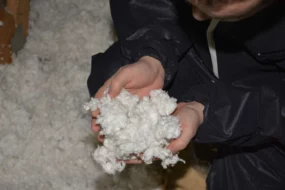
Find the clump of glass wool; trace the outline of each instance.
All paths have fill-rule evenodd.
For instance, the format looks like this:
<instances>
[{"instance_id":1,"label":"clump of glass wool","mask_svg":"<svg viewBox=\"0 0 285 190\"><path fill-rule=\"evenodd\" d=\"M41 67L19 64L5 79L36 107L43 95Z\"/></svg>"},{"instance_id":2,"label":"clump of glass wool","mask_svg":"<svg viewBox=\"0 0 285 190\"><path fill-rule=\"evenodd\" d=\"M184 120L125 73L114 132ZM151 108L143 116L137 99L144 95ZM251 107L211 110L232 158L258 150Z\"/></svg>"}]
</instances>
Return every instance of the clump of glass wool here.
<instances>
[{"instance_id":1,"label":"clump of glass wool","mask_svg":"<svg viewBox=\"0 0 285 190\"><path fill-rule=\"evenodd\" d=\"M154 158L160 159L163 167L165 168L170 165L174 165L179 161L184 161L179 158L177 154L172 154L171 151L166 148L170 141L180 136L181 130L178 118L171 115L177 106L176 99L172 98L163 90L154 90L150 92L150 96L146 96L141 99L137 96L131 94L125 90L123 90L117 97L112 98L106 93L102 98L98 99L92 98L90 102L85 105L85 109L93 111L99 108L100 114L96 121L101 127L100 135L104 135L104 139L103 146L98 146L93 155L94 159L100 164L107 173L113 174L117 171L122 171L125 167L125 160L141 159L147 164L151 164Z\"/></svg>"}]
</instances>

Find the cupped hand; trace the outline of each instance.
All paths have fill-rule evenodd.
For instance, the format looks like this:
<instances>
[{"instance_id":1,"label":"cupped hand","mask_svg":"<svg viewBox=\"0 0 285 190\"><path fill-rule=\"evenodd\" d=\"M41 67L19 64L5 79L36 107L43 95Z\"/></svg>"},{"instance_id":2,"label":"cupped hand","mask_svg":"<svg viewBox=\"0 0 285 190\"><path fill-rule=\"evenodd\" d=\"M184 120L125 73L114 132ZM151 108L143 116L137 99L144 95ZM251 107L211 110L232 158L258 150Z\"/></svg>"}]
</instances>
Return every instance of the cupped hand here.
<instances>
[{"instance_id":1,"label":"cupped hand","mask_svg":"<svg viewBox=\"0 0 285 190\"><path fill-rule=\"evenodd\" d=\"M100 98L103 96L106 89L109 88L108 93L111 97L116 97L120 93L123 88L133 94L141 97L149 95L150 91L163 88L164 83L164 79L165 73L161 63L156 59L148 56L144 56L136 62L132 64L124 66L117 71L112 77L108 79L102 87L96 92L95 98ZM91 124L93 132L97 132L100 130L100 126L96 124L96 117L101 113L97 110L92 112L92 120ZM99 141L103 140L103 136L98 136Z\"/></svg>"},{"instance_id":2,"label":"cupped hand","mask_svg":"<svg viewBox=\"0 0 285 190\"><path fill-rule=\"evenodd\" d=\"M204 105L198 102L189 102L187 103L179 103L173 115L179 118L180 123L182 131L180 136L176 139L175 139L169 144L167 148L171 150L171 152L175 154L176 153L182 150L187 147L187 146L196 134L197 131L199 127L203 122L204 118L203 113L204 109ZM143 163L143 161L139 159L137 160L129 160L125 162L128 164L139 164ZM156 160L158 159L153 159Z\"/></svg>"},{"instance_id":3,"label":"cupped hand","mask_svg":"<svg viewBox=\"0 0 285 190\"><path fill-rule=\"evenodd\" d=\"M173 115L178 117L180 122L181 128L182 129L181 134L178 138L173 140L168 146L167 148L171 150L171 152L176 153L185 148L186 148L189 143L193 138L196 134L197 131L199 127L203 122L204 118L203 113L204 109L204 105L198 102L193 102L183 103L179 103L177 108Z\"/></svg>"}]
</instances>

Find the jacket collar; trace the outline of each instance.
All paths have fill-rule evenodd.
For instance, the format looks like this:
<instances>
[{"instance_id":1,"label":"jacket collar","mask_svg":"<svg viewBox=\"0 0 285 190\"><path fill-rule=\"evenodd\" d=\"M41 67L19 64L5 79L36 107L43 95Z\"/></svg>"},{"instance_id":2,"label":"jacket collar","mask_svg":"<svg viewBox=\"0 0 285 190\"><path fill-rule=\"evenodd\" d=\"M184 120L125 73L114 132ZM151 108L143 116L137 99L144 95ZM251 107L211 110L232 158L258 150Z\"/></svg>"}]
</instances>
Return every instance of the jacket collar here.
<instances>
[{"instance_id":1,"label":"jacket collar","mask_svg":"<svg viewBox=\"0 0 285 190\"><path fill-rule=\"evenodd\" d=\"M250 53L257 57L262 57L263 55L272 54L283 52L285 57L285 5L285 1L281 0L275 3L269 7L249 18L238 22L231 23L221 22L217 27L215 35L223 35L222 38L232 40L236 43L241 45L245 47Z\"/></svg>"}]
</instances>

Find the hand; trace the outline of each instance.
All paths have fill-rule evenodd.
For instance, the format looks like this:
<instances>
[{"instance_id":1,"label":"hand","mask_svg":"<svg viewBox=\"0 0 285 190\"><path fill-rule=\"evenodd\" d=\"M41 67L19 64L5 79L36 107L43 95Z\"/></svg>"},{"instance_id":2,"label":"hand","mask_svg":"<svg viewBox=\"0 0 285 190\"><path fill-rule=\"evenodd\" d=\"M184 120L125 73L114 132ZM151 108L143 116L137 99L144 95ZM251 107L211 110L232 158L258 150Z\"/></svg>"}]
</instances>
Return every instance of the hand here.
<instances>
[{"instance_id":1,"label":"hand","mask_svg":"<svg viewBox=\"0 0 285 190\"><path fill-rule=\"evenodd\" d=\"M204 109L204 105L198 102L193 102L183 103L179 103L177 108L173 115L178 117L179 118L182 130L180 137L174 140L168 145L168 149L169 149L174 153L176 153L183 149L187 147L187 146L191 140L196 134L197 131L199 127L203 122L204 118L203 113Z\"/></svg>"},{"instance_id":2,"label":"hand","mask_svg":"<svg viewBox=\"0 0 285 190\"><path fill-rule=\"evenodd\" d=\"M178 117L181 125L182 131L180 137L174 140L169 144L167 148L171 150L171 152L176 153L183 149L187 147L187 146L191 140L196 134L197 131L199 127L203 122L203 117L204 105L198 102L190 102L186 103L182 103L178 104L176 111L172 114ZM127 160L129 161L124 161L128 164L140 164L144 162L141 160ZM156 160L158 159L153 159Z\"/></svg>"},{"instance_id":3,"label":"hand","mask_svg":"<svg viewBox=\"0 0 285 190\"><path fill-rule=\"evenodd\" d=\"M124 88L133 94L137 95L141 97L149 95L150 91L157 89L161 89L164 84L164 79L165 73L160 61L148 56L144 56L135 63L125 66L121 68L109 79L105 83L98 91L95 96L95 98L99 98L103 96L103 94L107 87L109 87L109 93L111 97L116 97L121 91ZM92 124L91 124L93 132L99 132L100 128L96 123L96 118L99 113L99 110L95 110L97 111L92 112ZM102 141L104 139L102 137L98 136L99 141Z\"/></svg>"}]
</instances>

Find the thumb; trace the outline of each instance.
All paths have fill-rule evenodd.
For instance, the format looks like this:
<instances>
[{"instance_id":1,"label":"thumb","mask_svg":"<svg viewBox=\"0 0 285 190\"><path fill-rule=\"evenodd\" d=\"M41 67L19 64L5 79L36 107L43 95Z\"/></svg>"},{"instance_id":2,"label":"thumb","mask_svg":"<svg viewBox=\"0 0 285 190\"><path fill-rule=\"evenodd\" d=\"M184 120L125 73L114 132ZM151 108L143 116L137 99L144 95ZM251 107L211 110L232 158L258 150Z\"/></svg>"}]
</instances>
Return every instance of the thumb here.
<instances>
[{"instance_id":1,"label":"thumb","mask_svg":"<svg viewBox=\"0 0 285 190\"><path fill-rule=\"evenodd\" d=\"M181 125L182 127L181 135L176 139L175 139L169 144L167 148L173 153L176 153L186 148L189 143L194 136L195 136L195 132L192 130L191 126L187 126Z\"/></svg>"},{"instance_id":2,"label":"thumb","mask_svg":"<svg viewBox=\"0 0 285 190\"><path fill-rule=\"evenodd\" d=\"M167 149L169 149L172 153L176 153L186 148L190 141L190 139L188 140L189 139L184 139L182 136L180 137L179 138L174 140L168 145Z\"/></svg>"},{"instance_id":3,"label":"thumb","mask_svg":"<svg viewBox=\"0 0 285 190\"><path fill-rule=\"evenodd\" d=\"M109 92L108 92L111 97L116 97L127 84L132 81L133 77L133 72L127 67L123 67L125 68L120 69L114 76L109 87Z\"/></svg>"}]
</instances>

